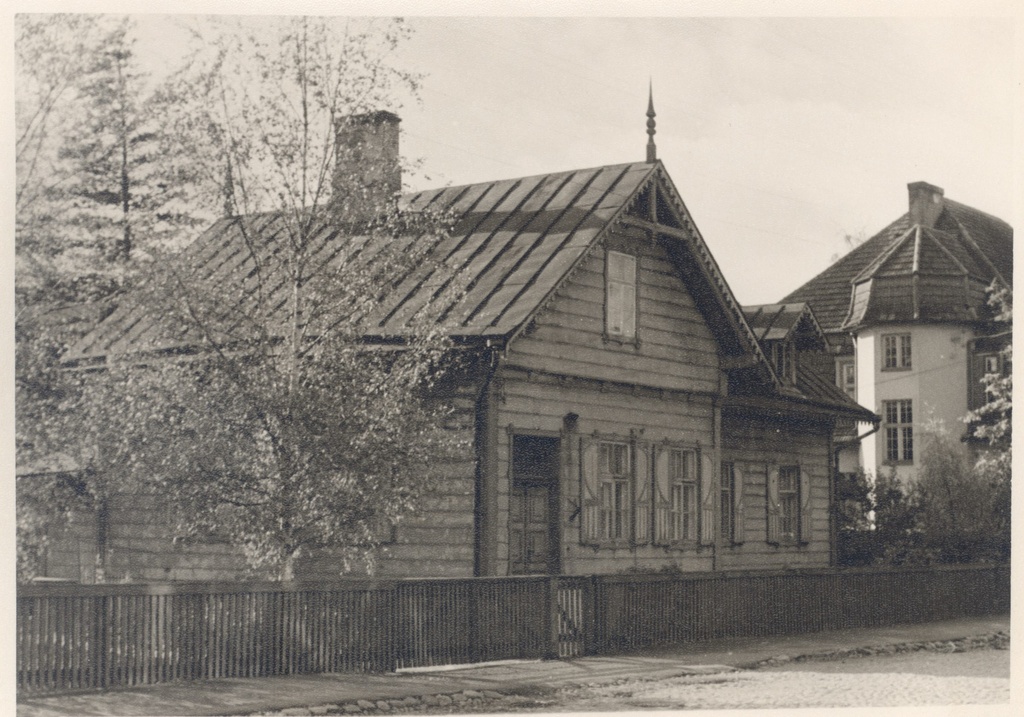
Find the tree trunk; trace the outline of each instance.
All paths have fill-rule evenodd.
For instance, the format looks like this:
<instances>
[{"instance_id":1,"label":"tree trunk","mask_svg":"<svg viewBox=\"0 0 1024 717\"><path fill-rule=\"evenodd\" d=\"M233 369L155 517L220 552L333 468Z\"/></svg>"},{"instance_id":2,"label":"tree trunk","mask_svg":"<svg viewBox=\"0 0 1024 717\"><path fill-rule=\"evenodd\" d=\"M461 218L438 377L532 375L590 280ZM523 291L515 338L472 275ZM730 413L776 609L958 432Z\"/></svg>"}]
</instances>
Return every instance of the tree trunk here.
<instances>
[{"instance_id":1,"label":"tree trunk","mask_svg":"<svg viewBox=\"0 0 1024 717\"><path fill-rule=\"evenodd\" d=\"M296 557L295 553L290 553L284 560L280 570L280 579L286 582L294 580L295 576L294 572L295 568Z\"/></svg>"}]
</instances>

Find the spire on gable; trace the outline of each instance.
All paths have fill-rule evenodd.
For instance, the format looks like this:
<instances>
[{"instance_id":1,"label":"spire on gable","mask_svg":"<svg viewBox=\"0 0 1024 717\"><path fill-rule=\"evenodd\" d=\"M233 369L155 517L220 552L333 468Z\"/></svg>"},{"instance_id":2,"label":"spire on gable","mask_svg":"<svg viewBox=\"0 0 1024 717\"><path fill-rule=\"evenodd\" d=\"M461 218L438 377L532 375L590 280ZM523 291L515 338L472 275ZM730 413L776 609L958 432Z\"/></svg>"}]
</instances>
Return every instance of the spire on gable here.
<instances>
[{"instance_id":1,"label":"spire on gable","mask_svg":"<svg viewBox=\"0 0 1024 717\"><path fill-rule=\"evenodd\" d=\"M653 105L653 83L651 82L649 86L649 103L647 111L647 133L649 137L646 149L646 163L656 163L656 147L654 142L655 126L655 113Z\"/></svg>"}]
</instances>

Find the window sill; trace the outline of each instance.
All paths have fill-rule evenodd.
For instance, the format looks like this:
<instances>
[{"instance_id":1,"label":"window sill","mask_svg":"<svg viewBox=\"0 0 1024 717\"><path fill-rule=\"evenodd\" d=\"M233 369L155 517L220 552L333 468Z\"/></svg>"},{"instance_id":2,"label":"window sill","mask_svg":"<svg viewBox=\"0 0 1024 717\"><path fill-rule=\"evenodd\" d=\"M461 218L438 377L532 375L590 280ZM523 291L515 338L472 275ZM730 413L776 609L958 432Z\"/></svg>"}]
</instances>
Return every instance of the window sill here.
<instances>
[{"instance_id":1,"label":"window sill","mask_svg":"<svg viewBox=\"0 0 1024 717\"><path fill-rule=\"evenodd\" d=\"M909 372L913 370L913 366L905 366L903 367L883 367L879 370L882 372Z\"/></svg>"},{"instance_id":2,"label":"window sill","mask_svg":"<svg viewBox=\"0 0 1024 717\"><path fill-rule=\"evenodd\" d=\"M640 349L641 342L638 335L629 336L604 333L602 337L605 344L614 344L623 347L631 347L635 350Z\"/></svg>"},{"instance_id":3,"label":"window sill","mask_svg":"<svg viewBox=\"0 0 1024 717\"><path fill-rule=\"evenodd\" d=\"M588 547L598 550L633 549L638 545L629 540L623 539L621 540L598 540L587 542L582 542L581 546Z\"/></svg>"},{"instance_id":4,"label":"window sill","mask_svg":"<svg viewBox=\"0 0 1024 717\"><path fill-rule=\"evenodd\" d=\"M887 460L883 461L882 465L889 466L913 466L915 461L911 460Z\"/></svg>"},{"instance_id":5,"label":"window sill","mask_svg":"<svg viewBox=\"0 0 1024 717\"><path fill-rule=\"evenodd\" d=\"M696 550L703 546L696 540L672 540L674 541L660 542L653 543L656 547L660 547L666 550Z\"/></svg>"}]
</instances>

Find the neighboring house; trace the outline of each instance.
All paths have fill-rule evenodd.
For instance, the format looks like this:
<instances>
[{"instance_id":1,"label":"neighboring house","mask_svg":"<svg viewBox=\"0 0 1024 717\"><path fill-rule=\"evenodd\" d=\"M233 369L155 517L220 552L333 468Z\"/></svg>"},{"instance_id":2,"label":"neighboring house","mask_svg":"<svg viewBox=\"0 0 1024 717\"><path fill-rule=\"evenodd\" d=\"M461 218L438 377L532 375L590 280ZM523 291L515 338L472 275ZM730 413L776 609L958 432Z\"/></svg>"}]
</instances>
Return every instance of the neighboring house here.
<instances>
[{"instance_id":1,"label":"neighboring house","mask_svg":"<svg viewBox=\"0 0 1024 717\"><path fill-rule=\"evenodd\" d=\"M401 333L404 321L446 277L434 273L447 266L471 287L445 314L470 361L451 389L470 448L463 461L445 467L444 489L426 498L417 514L399 526L378 567L378 575L455 576L546 573L579 574L666 570L696 571L830 565L831 560L835 425L877 419L812 370L812 355L825 349L825 337L807 306L764 307L754 311L741 309L651 144L647 161L419 192L402 197L409 209L450 209L458 219L452 233L432 249L436 263L397 285L382 306L378 332L366 337L371 342ZM110 508L108 575L144 579L232 578L238 565L220 545L204 553L160 543L158 514L128 503ZM101 365L107 352L127 350L148 331L143 318L122 307L75 347L71 360ZM222 219L196 241L197 270L223 271L223 281L237 279L249 271L246 262L229 261L242 239L236 225L251 218ZM301 578L338 574L330 555L320 555L296 568ZM378 141L397 143L397 117L379 112ZM379 153L397 156L397 144Z\"/></svg>"},{"instance_id":2,"label":"neighboring house","mask_svg":"<svg viewBox=\"0 0 1024 717\"><path fill-rule=\"evenodd\" d=\"M1005 326L993 322L993 310L987 305L988 289L994 280L1012 290L1013 258L1013 230L1002 220L944 197L943 189L923 182L908 184L910 211L782 300L786 302L805 302L812 307L827 336L837 385L883 419L880 431L858 442L849 441L840 470L849 471L860 465L872 473L894 467L900 477L914 477L930 430L939 425L958 438L964 435L963 417L986 400L980 378L986 374L1008 371L999 352L1010 340Z\"/></svg>"}]
</instances>

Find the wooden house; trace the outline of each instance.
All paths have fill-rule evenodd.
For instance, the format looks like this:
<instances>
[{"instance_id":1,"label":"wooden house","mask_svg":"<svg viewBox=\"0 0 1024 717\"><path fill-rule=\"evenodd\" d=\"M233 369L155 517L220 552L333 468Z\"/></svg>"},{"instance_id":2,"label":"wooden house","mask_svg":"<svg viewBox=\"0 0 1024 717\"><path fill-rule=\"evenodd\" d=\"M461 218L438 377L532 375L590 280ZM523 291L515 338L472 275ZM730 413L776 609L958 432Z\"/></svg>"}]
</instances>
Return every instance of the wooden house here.
<instances>
[{"instance_id":1,"label":"wooden house","mask_svg":"<svg viewBox=\"0 0 1024 717\"><path fill-rule=\"evenodd\" d=\"M469 290L445 311L452 335L471 359L447 395L460 409L470 449L461 461L444 467L443 489L427 497L419 512L400 526L378 562L378 574L396 576L455 576L547 573L580 574L670 570L695 571L829 565L831 560L834 457L833 433L838 421L877 420L812 368L811 356L825 350L825 339L809 307L801 304L743 309L738 303L651 143L646 161L412 193L401 199L410 210L445 208L457 218L454 230L430 250L437 262L397 284L384 303L371 342L401 333L405 319L451 274L461 276ZM123 528L124 541L107 573L139 579L231 578L227 552L190 557L162 548L150 518L136 508L111 518L150 526L144 539ZM121 307L78 344L69 360L102 363L105 354L145 335L145 328L129 307ZM229 261L240 238L238 224L252 219L234 216L217 222L197 242L203 270L224 271L224 281L247 271L245 261ZM337 575L337 567L327 554L309 558L298 571L304 577ZM380 112L371 121L398 126L395 115ZM361 238L334 231L332 242L358 242ZM397 143L397 130L378 134Z\"/></svg>"}]
</instances>

